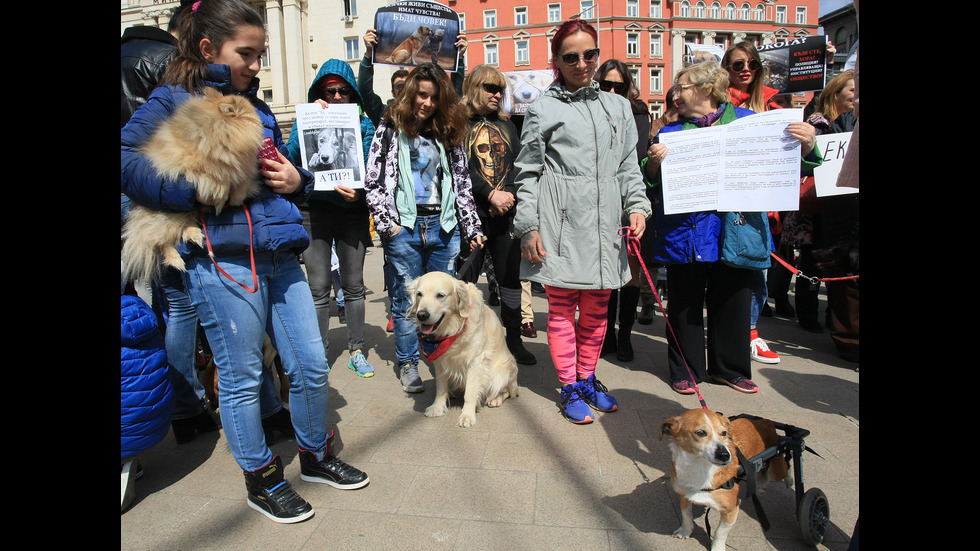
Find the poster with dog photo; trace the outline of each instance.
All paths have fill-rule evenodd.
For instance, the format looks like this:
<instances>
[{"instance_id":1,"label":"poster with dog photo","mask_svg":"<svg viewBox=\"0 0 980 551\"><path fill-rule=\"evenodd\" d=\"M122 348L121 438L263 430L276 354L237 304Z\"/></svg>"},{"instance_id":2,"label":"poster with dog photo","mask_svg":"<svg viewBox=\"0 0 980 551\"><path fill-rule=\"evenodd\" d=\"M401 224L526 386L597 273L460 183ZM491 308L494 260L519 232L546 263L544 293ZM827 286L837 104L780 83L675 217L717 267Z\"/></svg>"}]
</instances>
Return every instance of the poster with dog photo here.
<instances>
[{"instance_id":1,"label":"poster with dog photo","mask_svg":"<svg viewBox=\"0 0 980 551\"><path fill-rule=\"evenodd\" d=\"M410 67L429 62L435 63L447 71L454 72L458 70L458 49L455 45L460 29L458 14L453 10L439 3L423 0L411 1L407 0L384 6L376 11L375 20L378 42L373 50L373 63Z\"/></svg>"},{"instance_id":2,"label":"poster with dog photo","mask_svg":"<svg viewBox=\"0 0 980 551\"><path fill-rule=\"evenodd\" d=\"M300 132L300 148L303 161L302 166L314 174L316 191L324 191L333 190L338 184L353 188L364 188L364 160L358 108L358 104L330 104L327 108L315 103L296 105L296 121L293 131Z\"/></svg>"},{"instance_id":3,"label":"poster with dog photo","mask_svg":"<svg viewBox=\"0 0 980 551\"><path fill-rule=\"evenodd\" d=\"M511 115L525 115L528 106L544 92L554 81L554 75L551 70L522 70L504 72L507 82L507 94L504 100L504 107Z\"/></svg>"}]
</instances>

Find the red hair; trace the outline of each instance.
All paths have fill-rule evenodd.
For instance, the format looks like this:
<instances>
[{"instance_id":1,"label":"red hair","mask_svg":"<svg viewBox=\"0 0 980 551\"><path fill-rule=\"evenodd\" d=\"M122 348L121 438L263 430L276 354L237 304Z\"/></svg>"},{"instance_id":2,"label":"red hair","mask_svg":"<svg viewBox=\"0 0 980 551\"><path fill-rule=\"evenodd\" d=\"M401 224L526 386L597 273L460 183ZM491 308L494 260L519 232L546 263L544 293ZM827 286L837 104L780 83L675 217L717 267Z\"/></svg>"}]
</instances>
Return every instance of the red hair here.
<instances>
[{"instance_id":1,"label":"red hair","mask_svg":"<svg viewBox=\"0 0 980 551\"><path fill-rule=\"evenodd\" d=\"M559 53L561 49L562 44L567 37L578 32L584 32L591 36L596 43L598 38L596 29L589 23L581 19L573 19L565 21L559 28L552 39L551 51L552 49L552 58L551 63L556 82L565 83L558 66Z\"/></svg>"}]
</instances>

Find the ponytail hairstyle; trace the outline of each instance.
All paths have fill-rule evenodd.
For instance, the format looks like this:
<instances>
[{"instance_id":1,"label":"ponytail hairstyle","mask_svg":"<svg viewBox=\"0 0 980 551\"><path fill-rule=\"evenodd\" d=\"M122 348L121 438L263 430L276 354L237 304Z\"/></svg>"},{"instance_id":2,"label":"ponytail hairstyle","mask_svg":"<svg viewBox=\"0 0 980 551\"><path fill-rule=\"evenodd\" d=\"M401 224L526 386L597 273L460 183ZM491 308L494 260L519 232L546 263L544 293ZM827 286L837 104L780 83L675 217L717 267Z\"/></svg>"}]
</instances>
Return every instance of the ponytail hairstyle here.
<instances>
[{"instance_id":1,"label":"ponytail hairstyle","mask_svg":"<svg viewBox=\"0 0 980 551\"><path fill-rule=\"evenodd\" d=\"M556 83L564 83L564 78L560 71L558 63L562 44L567 37L580 31L588 34L597 42L598 37L596 29L589 23L581 19L572 19L564 22L558 29L552 39L551 49L552 55L551 64Z\"/></svg>"},{"instance_id":2,"label":"ponytail hairstyle","mask_svg":"<svg viewBox=\"0 0 980 551\"><path fill-rule=\"evenodd\" d=\"M427 62L415 67L409 74L401 90L390 106L389 114L396 130L411 136L416 136L423 132L431 133L447 147L457 147L462 145L464 135L467 129L467 119L458 95L445 70L433 63ZM414 106L420 81L429 81L435 85L437 92L436 108L432 116L423 121L418 120Z\"/></svg>"},{"instance_id":3,"label":"ponytail hairstyle","mask_svg":"<svg viewBox=\"0 0 980 551\"><path fill-rule=\"evenodd\" d=\"M182 15L175 29L178 42L176 55L165 71L161 83L166 84L179 85L189 92L201 91L203 80L209 63L204 59L200 45L202 39L208 39L217 52L225 42L235 37L243 26L257 27L264 30L262 18L256 10L241 0L202 0L195 3L190 12Z\"/></svg>"}]
</instances>

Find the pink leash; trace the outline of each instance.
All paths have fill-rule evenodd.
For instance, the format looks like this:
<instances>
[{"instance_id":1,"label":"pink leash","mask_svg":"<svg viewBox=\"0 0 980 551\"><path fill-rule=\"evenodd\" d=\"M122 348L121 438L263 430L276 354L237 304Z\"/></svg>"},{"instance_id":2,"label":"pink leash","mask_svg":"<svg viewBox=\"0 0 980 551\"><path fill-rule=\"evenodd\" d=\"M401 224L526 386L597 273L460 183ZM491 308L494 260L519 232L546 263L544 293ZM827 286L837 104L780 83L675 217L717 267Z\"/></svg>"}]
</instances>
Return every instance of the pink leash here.
<instances>
[{"instance_id":1,"label":"pink leash","mask_svg":"<svg viewBox=\"0 0 980 551\"><path fill-rule=\"evenodd\" d=\"M668 329L673 337L677 346L677 349L688 372L697 395L703 409L709 409L700 391L699 387L682 351L678 340L669 321L664 307L654 284L640 253L641 248L639 239L630 235L630 227L621 227L618 234L627 238L627 246L628 254L637 258L640 264L663 315Z\"/></svg>"}]
</instances>

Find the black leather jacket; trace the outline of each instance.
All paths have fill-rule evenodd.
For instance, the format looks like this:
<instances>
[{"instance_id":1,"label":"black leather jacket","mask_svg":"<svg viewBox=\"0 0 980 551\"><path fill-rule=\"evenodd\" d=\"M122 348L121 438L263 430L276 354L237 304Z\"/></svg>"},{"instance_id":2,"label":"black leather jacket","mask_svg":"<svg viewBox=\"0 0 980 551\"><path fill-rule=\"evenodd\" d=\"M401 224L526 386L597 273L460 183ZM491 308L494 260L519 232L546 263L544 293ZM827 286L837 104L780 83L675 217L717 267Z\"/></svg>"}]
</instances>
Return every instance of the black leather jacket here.
<instances>
[{"instance_id":1,"label":"black leather jacket","mask_svg":"<svg viewBox=\"0 0 980 551\"><path fill-rule=\"evenodd\" d=\"M164 71L175 55L176 49L176 39L169 33L157 27L147 26L128 27L121 37L121 127L125 125L139 107L145 103L150 93L157 85Z\"/></svg>"}]
</instances>

